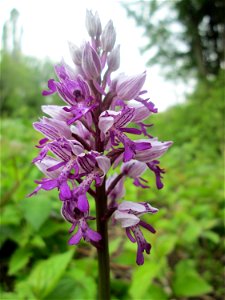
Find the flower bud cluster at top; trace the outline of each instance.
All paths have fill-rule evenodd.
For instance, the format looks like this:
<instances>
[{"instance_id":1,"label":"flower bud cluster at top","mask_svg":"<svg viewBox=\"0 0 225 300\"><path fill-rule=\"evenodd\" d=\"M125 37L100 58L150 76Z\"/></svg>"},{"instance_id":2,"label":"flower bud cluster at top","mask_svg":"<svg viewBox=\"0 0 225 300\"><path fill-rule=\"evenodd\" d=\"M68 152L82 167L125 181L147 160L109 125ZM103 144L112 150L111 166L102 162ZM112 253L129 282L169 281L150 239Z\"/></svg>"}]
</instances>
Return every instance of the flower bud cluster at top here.
<instances>
[{"instance_id":1,"label":"flower bud cluster at top","mask_svg":"<svg viewBox=\"0 0 225 300\"><path fill-rule=\"evenodd\" d=\"M34 128L45 136L37 146L40 150L39 155L32 161L45 175L43 179L35 181L38 185L31 195L35 194L41 189L48 191L54 189L59 190L59 197L62 202L62 214L65 219L72 224L70 234L76 229L69 241L69 245L77 244L82 238L97 247L101 241L101 235L89 227L89 221L96 219L89 214L89 201L87 197L88 193L94 197L97 202L102 200L96 198L96 189L105 183L108 209L105 217L121 223L131 241L137 243L137 264L144 264L143 252L150 253L150 244L146 242L141 231L140 226L154 233L153 227L141 220L140 216L146 213L156 213L156 209L146 202L137 203L128 201L117 202L125 195L124 182L125 177L131 177L135 186L143 188L149 188L147 181L140 176L148 169L155 174L156 184L159 189L163 187L162 180L163 169L159 167L159 159L169 148L172 142L161 142L149 135L148 129L151 125L143 123L150 115L158 112L149 98L144 97L146 91L141 90L146 78L146 72L132 76L128 76L122 73L112 78L112 73L118 70L120 63L120 45L115 45L116 39L116 34L113 22L109 21L103 30L98 14L87 10L86 21L86 26L90 39L79 47L69 42L69 46L74 66L70 67L63 61L54 67L58 80L50 79L48 83L48 90L43 91L44 96L57 93L65 103L61 106L51 105L42 106L43 112L48 115L33 124ZM106 178L109 169L114 169L121 164L120 172ZM143 137L134 140L130 139L130 134Z\"/></svg>"}]
</instances>

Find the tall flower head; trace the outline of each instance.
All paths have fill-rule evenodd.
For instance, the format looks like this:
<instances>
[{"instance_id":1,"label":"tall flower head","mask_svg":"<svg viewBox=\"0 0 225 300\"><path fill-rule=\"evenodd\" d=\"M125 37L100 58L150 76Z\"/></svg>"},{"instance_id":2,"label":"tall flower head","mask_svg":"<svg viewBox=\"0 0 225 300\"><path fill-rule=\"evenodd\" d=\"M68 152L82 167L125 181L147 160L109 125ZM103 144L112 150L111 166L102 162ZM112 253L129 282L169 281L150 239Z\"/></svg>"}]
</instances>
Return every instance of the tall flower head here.
<instances>
[{"instance_id":1,"label":"tall flower head","mask_svg":"<svg viewBox=\"0 0 225 300\"><path fill-rule=\"evenodd\" d=\"M145 239L141 231L141 227L155 233L153 227L141 220L142 215L148 213L152 214L158 211L148 203L143 201L137 203L129 201L120 202L125 195L124 181L130 177L136 187L149 188L148 182L142 177L144 173L150 171L155 174L156 185L159 189L163 187L162 176L165 171L160 166L159 159L168 149L173 142L161 142L156 138L152 137L149 131L151 125L147 119L158 111L149 99L142 96L147 92L142 90L146 77L146 71L136 75L127 76L122 73L114 74L120 67L120 46L116 44L116 32L112 21L109 21L103 28L98 14L87 10L86 25L90 40L85 42L79 47L70 42L69 46L74 66L69 66L63 61L55 66L56 79L49 79L47 87L43 92L43 96L57 94L62 100L61 106L53 105L42 105L42 111L48 115L33 124L35 130L39 131L43 136L36 147L41 151L32 161L44 175L43 179L36 180L37 186L30 195L37 194L41 189L46 191L57 189L62 206L61 213L65 220L73 225L70 230L71 234L76 230L69 240L69 245L75 245L82 239L101 249L106 232L100 229L111 216L115 223L120 223L125 230L129 239L137 244L137 256L136 261L139 266L144 263L144 251L149 255L151 246ZM96 206L96 216L90 216L90 202L94 199ZM90 227L89 222L97 219L98 231ZM116 173L114 169L120 165L120 172Z\"/></svg>"}]
</instances>

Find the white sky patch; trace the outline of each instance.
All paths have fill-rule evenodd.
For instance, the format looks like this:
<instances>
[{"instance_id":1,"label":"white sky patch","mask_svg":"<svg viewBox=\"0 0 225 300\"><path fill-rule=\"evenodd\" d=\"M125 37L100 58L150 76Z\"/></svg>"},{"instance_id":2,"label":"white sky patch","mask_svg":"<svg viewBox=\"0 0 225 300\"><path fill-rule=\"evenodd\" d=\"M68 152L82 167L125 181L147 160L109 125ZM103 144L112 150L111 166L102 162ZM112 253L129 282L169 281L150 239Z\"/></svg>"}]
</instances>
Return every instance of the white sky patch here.
<instances>
[{"instance_id":1,"label":"white sky patch","mask_svg":"<svg viewBox=\"0 0 225 300\"><path fill-rule=\"evenodd\" d=\"M160 74L160 67L145 68L147 54L141 55L139 51L140 47L146 44L146 39L143 35L143 30L137 27L134 20L127 17L125 10L121 6L120 1L112 0L83 0L81 1L73 0L0 0L0 26L2 28L5 21L9 19L11 9L16 8L20 14L20 23L23 27L22 50L24 54L42 58L48 57L53 61L58 62L63 58L70 64L72 64L69 53L68 46L68 40L79 46L84 40L88 38L85 26L85 19L86 9L91 9L98 12L104 28L109 19L112 19L117 33L117 43L121 45L121 62L120 71L130 75L138 73L147 70L147 79L144 88L148 90L148 94L152 102L162 111L168 107L184 100L185 86L181 84L177 84L166 81Z\"/></svg>"}]
</instances>

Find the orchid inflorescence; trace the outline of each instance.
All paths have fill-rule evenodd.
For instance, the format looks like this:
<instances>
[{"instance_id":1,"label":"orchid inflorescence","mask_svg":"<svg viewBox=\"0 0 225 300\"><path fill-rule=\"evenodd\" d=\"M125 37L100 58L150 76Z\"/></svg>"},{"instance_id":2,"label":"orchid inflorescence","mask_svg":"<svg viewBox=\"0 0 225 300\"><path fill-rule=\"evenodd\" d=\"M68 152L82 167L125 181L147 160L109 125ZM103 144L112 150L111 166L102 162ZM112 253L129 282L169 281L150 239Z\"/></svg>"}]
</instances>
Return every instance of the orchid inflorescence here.
<instances>
[{"instance_id":1,"label":"orchid inflorescence","mask_svg":"<svg viewBox=\"0 0 225 300\"><path fill-rule=\"evenodd\" d=\"M97 218L90 216L88 193L96 200L101 202L101 198L96 198L96 189L104 185L107 198L107 208L104 218L108 220L111 216L113 223L120 222L131 242L137 243L137 264L141 265L144 261L143 252L150 253L151 246L145 239L139 227L143 227L153 233L155 228L140 219L142 215L148 213L154 214L158 210L146 202L140 202L122 201L119 205L118 200L125 196L124 181L126 177L132 178L135 186L143 188L149 188L146 180L141 176L147 168L155 174L157 189L163 188L162 179L163 170L159 166L159 159L167 150L171 146L172 142L161 142L149 135L148 130L149 125L142 122L158 111L149 99L143 98L146 91L142 90L146 77L146 72L133 76L128 76L120 74L112 78L112 73L118 70L120 63L120 45L115 46L116 34L112 21L109 21L103 30L98 14L87 10L86 19L86 27L91 40L78 47L69 42L69 47L74 65L73 69L63 61L54 67L58 80L50 79L48 83L48 90L43 91L44 96L57 93L66 104L62 106L50 105L43 105L42 110L50 117L44 117L33 124L34 128L45 136L39 143L40 154L32 161L44 173L45 178L35 181L38 185L31 195L35 194L40 190L47 190L57 189L62 203L62 216L73 225L70 230L72 236L69 241L70 245L77 244L82 238L97 247L101 247L101 234L89 227L89 222ZM130 134L139 136L143 135L142 139L131 140ZM109 170L114 170L110 176L106 177ZM119 164L121 164L120 172L116 173L115 168L119 169Z\"/></svg>"}]
</instances>

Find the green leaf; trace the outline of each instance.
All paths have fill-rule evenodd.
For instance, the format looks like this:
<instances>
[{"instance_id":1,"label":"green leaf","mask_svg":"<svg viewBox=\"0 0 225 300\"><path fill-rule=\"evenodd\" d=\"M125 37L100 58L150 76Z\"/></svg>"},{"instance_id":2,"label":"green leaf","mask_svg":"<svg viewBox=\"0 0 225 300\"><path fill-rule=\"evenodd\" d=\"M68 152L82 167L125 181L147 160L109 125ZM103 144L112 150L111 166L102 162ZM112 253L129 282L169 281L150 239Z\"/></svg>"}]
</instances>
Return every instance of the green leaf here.
<instances>
[{"instance_id":1,"label":"green leaf","mask_svg":"<svg viewBox=\"0 0 225 300\"><path fill-rule=\"evenodd\" d=\"M183 231L182 235L182 239L187 243L192 243L196 241L201 234L203 230L202 226L197 221L193 220L191 220L189 224L185 230Z\"/></svg>"},{"instance_id":2,"label":"green leaf","mask_svg":"<svg viewBox=\"0 0 225 300\"><path fill-rule=\"evenodd\" d=\"M145 296L147 298L145 299L152 300L167 300L168 298L167 294L165 292L162 288L163 287L158 286L155 284L151 284L148 289L148 291Z\"/></svg>"},{"instance_id":3,"label":"green leaf","mask_svg":"<svg viewBox=\"0 0 225 300\"><path fill-rule=\"evenodd\" d=\"M220 239L219 235L212 231L205 231L203 235L204 238L206 238L216 244L218 244L220 241Z\"/></svg>"},{"instance_id":4,"label":"green leaf","mask_svg":"<svg viewBox=\"0 0 225 300\"><path fill-rule=\"evenodd\" d=\"M9 272L8 270L9 275L13 275L15 274L25 266L28 262L30 258L31 254L31 253L28 249L24 248L18 248L13 254L11 257L9 264Z\"/></svg>"},{"instance_id":5,"label":"green leaf","mask_svg":"<svg viewBox=\"0 0 225 300\"><path fill-rule=\"evenodd\" d=\"M144 299L146 293L148 289L149 285L152 281L160 272L164 264L164 260L155 261L146 259L144 265L137 267L133 274L133 277L131 285L129 291L129 293L132 297L132 299Z\"/></svg>"},{"instance_id":6,"label":"green leaf","mask_svg":"<svg viewBox=\"0 0 225 300\"><path fill-rule=\"evenodd\" d=\"M40 300L40 298L36 297L33 293L29 284L27 280L22 280L24 281L16 281L15 291L17 292L17 296L15 298L11 298L10 300L15 299L21 300L28 299L36 300Z\"/></svg>"},{"instance_id":7,"label":"green leaf","mask_svg":"<svg viewBox=\"0 0 225 300\"><path fill-rule=\"evenodd\" d=\"M81 292L77 287L77 283L72 278L68 277L65 277L61 279L54 290L46 297L45 296L45 300L60 299L64 300L65 299L67 300L82 299L81 296Z\"/></svg>"},{"instance_id":8,"label":"green leaf","mask_svg":"<svg viewBox=\"0 0 225 300\"><path fill-rule=\"evenodd\" d=\"M3 212L1 214L1 225L18 225L20 223L21 219L21 214L16 206L11 204L4 207Z\"/></svg>"},{"instance_id":9,"label":"green leaf","mask_svg":"<svg viewBox=\"0 0 225 300\"><path fill-rule=\"evenodd\" d=\"M81 299L96 299L96 291L97 289L96 284L94 278L91 277L87 275L85 271L78 268L75 268L66 273L64 277L59 281L55 289L46 297L45 296L45 300L60 299L64 300L64 299L68 300Z\"/></svg>"},{"instance_id":10,"label":"green leaf","mask_svg":"<svg viewBox=\"0 0 225 300\"><path fill-rule=\"evenodd\" d=\"M36 297L42 299L46 297L49 293L53 291L53 290L64 273L73 255L73 251L69 251L62 254L55 255L48 259L40 262L36 265L29 277L29 283L32 289L32 290Z\"/></svg>"},{"instance_id":11,"label":"green leaf","mask_svg":"<svg viewBox=\"0 0 225 300\"><path fill-rule=\"evenodd\" d=\"M64 222L59 223L52 219L49 219L45 222L45 226L42 226L38 232L40 236L45 238L48 237L52 236L60 231L68 231L69 227L69 224L65 222ZM61 220L63 221L63 219Z\"/></svg>"},{"instance_id":12,"label":"green leaf","mask_svg":"<svg viewBox=\"0 0 225 300\"><path fill-rule=\"evenodd\" d=\"M38 195L37 197L25 199L21 201L21 207L23 211L25 219L29 222L37 232L42 225L48 218L52 208L52 202L47 199L43 196L42 195Z\"/></svg>"},{"instance_id":13,"label":"green leaf","mask_svg":"<svg viewBox=\"0 0 225 300\"><path fill-rule=\"evenodd\" d=\"M172 286L175 295L183 297L190 297L199 296L208 293L212 291L212 287L206 282L202 276L198 274L198 273L194 267L193 262L192 260L183 260L185 261L181 261L176 265L174 278Z\"/></svg>"},{"instance_id":14,"label":"green leaf","mask_svg":"<svg viewBox=\"0 0 225 300\"><path fill-rule=\"evenodd\" d=\"M7 300L18 299L18 295L15 293L11 293L10 291L9 293L5 292L1 293L3 292L0 293L1 300Z\"/></svg>"},{"instance_id":15,"label":"green leaf","mask_svg":"<svg viewBox=\"0 0 225 300\"><path fill-rule=\"evenodd\" d=\"M30 245L35 247L38 248L42 249L46 247L45 241L38 235L37 235L30 241Z\"/></svg>"},{"instance_id":16,"label":"green leaf","mask_svg":"<svg viewBox=\"0 0 225 300\"><path fill-rule=\"evenodd\" d=\"M175 247L177 240L178 239L176 235L170 234L164 234L166 235L159 236L156 240L156 242L153 249L154 249L154 251L153 253L156 258L164 257L165 256L172 252Z\"/></svg>"}]
</instances>

